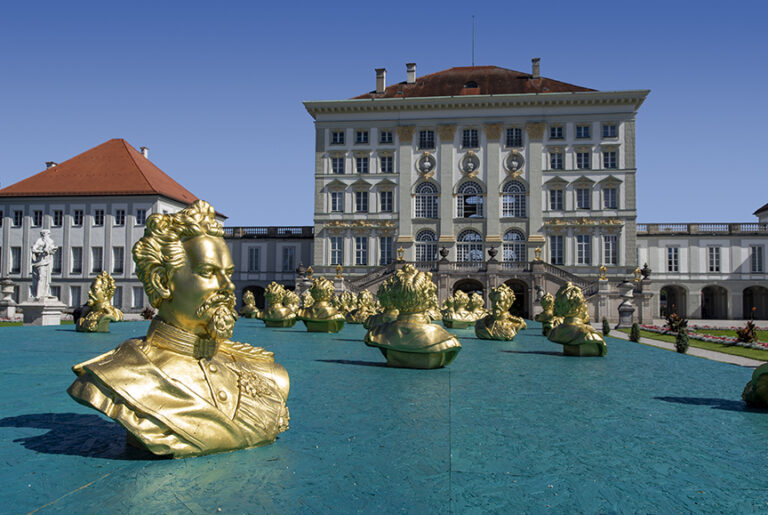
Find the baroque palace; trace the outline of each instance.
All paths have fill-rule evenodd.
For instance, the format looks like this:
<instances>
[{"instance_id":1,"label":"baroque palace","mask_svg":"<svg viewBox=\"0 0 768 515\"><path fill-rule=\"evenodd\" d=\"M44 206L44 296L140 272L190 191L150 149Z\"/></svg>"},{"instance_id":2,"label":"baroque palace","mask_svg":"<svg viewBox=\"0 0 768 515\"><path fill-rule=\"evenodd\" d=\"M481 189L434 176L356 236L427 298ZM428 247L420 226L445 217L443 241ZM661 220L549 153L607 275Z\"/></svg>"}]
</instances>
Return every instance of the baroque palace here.
<instances>
[{"instance_id":1,"label":"baroque palace","mask_svg":"<svg viewBox=\"0 0 768 515\"><path fill-rule=\"evenodd\" d=\"M515 312L530 317L536 310L538 297L570 280L585 290L593 319L618 319L618 305L632 293L636 320L649 322L672 310L691 318L749 318L768 319L768 275L764 266L768 238L768 204L757 210L757 222L734 224L637 224L636 202L635 117L649 91L597 91L540 76L539 60L534 58L530 74L491 66L461 67L417 77L415 64L406 64L406 80L387 86L385 69L376 69L375 90L346 100L312 101L303 104L316 122L314 227L224 227L237 268L234 278L239 294L251 289L262 306L264 287L273 280L298 289L307 281L302 265L312 265L315 273L336 278L337 288L374 290L395 269L395 261L407 261L433 273L441 300L458 289L486 293L503 282L516 290ZM16 302L29 299L31 244L45 227L59 246L52 277L52 292L72 308L83 303L91 281L103 268L116 278L115 305L136 313L148 304L135 274L130 252L149 213L175 211L197 198L149 161L146 147L139 150L116 138L0 191L1 246L0 275L14 282Z\"/></svg>"}]
</instances>

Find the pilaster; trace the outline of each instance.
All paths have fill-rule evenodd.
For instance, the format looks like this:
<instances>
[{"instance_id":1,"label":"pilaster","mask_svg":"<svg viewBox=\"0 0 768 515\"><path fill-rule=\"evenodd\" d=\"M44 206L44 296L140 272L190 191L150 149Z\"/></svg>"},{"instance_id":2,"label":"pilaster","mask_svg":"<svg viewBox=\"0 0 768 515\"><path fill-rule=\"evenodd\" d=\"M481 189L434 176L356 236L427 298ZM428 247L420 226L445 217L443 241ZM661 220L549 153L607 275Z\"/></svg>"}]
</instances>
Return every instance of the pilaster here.
<instances>
[{"instance_id":1,"label":"pilaster","mask_svg":"<svg viewBox=\"0 0 768 515\"><path fill-rule=\"evenodd\" d=\"M440 240L449 237L455 242L455 230L453 220L453 208L454 200L453 196L454 154L454 141L456 125L442 125L438 127L438 131L440 138L440 143L438 164L439 168L437 179L440 183L439 216L440 214Z\"/></svg>"},{"instance_id":2,"label":"pilaster","mask_svg":"<svg viewBox=\"0 0 768 515\"><path fill-rule=\"evenodd\" d=\"M529 218L528 237L544 234L543 227L543 214L542 195L542 164L543 140L546 124L542 122L526 123L528 146L526 150L528 174L528 212ZM528 261L534 260L533 252L536 245L528 245Z\"/></svg>"},{"instance_id":3,"label":"pilaster","mask_svg":"<svg viewBox=\"0 0 768 515\"><path fill-rule=\"evenodd\" d=\"M412 209L413 203L411 197L411 187L416 181L413 156L413 138L415 126L397 126L397 151L398 159L396 172L400 175L398 180L399 186L398 190L399 224L398 233L400 238L405 237L412 237Z\"/></svg>"},{"instance_id":4,"label":"pilaster","mask_svg":"<svg viewBox=\"0 0 768 515\"><path fill-rule=\"evenodd\" d=\"M500 215L501 217L500 202L500 184L503 178L504 173L501 164L501 155L500 140L503 124L486 124L484 128L486 143L484 159L485 163L487 192L486 201L486 229L485 240L500 242L501 238Z\"/></svg>"}]
</instances>

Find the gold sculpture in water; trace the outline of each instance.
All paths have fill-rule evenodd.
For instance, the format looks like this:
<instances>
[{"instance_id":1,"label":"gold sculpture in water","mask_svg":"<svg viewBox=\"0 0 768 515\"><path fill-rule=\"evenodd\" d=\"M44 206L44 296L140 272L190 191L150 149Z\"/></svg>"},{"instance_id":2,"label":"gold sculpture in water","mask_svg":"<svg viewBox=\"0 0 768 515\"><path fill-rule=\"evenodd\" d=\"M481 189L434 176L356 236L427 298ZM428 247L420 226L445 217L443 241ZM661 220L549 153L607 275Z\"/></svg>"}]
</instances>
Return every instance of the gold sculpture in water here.
<instances>
[{"instance_id":1,"label":"gold sculpture in water","mask_svg":"<svg viewBox=\"0 0 768 515\"><path fill-rule=\"evenodd\" d=\"M743 399L749 407L756 408L768 408L768 362L757 367L754 371L751 379L746 385L742 394Z\"/></svg>"},{"instance_id":2,"label":"gold sculpture in water","mask_svg":"<svg viewBox=\"0 0 768 515\"><path fill-rule=\"evenodd\" d=\"M540 301L543 311L535 316L534 319L542 324L542 333L545 337L548 335L552 328L562 323L563 319L562 317L558 317L554 315L554 296L549 293L545 293L542 297Z\"/></svg>"},{"instance_id":3,"label":"gold sculpture in water","mask_svg":"<svg viewBox=\"0 0 768 515\"><path fill-rule=\"evenodd\" d=\"M312 305L314 301L312 297L311 293L308 288L307 290L306 290L302 293L300 297L301 303L301 308L308 308ZM297 313L297 315L300 311L300 309Z\"/></svg>"},{"instance_id":4,"label":"gold sculpture in water","mask_svg":"<svg viewBox=\"0 0 768 515\"><path fill-rule=\"evenodd\" d=\"M295 292L291 290L285 289L285 294L283 300L283 305L291 311L294 315L298 315L300 307L300 297Z\"/></svg>"},{"instance_id":5,"label":"gold sculpture in water","mask_svg":"<svg viewBox=\"0 0 768 515\"><path fill-rule=\"evenodd\" d=\"M345 321L344 315L340 313L336 308L330 305L330 301L333 296L334 288L333 283L324 277L312 279L312 285L309 290L313 300L312 305L301 310L299 317L303 322L309 332L324 332L333 333L338 332L343 328Z\"/></svg>"},{"instance_id":6,"label":"gold sculpture in water","mask_svg":"<svg viewBox=\"0 0 768 515\"><path fill-rule=\"evenodd\" d=\"M383 282L379 287L377 291L377 297L381 307L381 311L369 316L364 323L364 328L369 330L382 324L396 320L399 312L394 304L394 299L391 293L394 277L390 277Z\"/></svg>"},{"instance_id":7,"label":"gold sculpture in water","mask_svg":"<svg viewBox=\"0 0 768 515\"><path fill-rule=\"evenodd\" d=\"M589 319L584 296L578 287L568 282L557 291L554 303L554 315L563 317L563 322L552 329L547 336L549 340L563 345L564 354L575 356L605 356L607 352L607 346L601 334L589 324Z\"/></svg>"},{"instance_id":8,"label":"gold sculpture in water","mask_svg":"<svg viewBox=\"0 0 768 515\"><path fill-rule=\"evenodd\" d=\"M475 332L477 337L482 339L511 341L519 331L524 329L528 326L522 318L513 316L509 311L515 300L514 290L503 284L496 288L492 288L489 297L492 307L492 313L477 321L475 325Z\"/></svg>"},{"instance_id":9,"label":"gold sculpture in water","mask_svg":"<svg viewBox=\"0 0 768 515\"><path fill-rule=\"evenodd\" d=\"M470 298L464 291L458 290L453 296L448 298L444 303L444 308L442 311L443 321L444 327L462 329L472 326L476 321L476 315L467 309Z\"/></svg>"},{"instance_id":10,"label":"gold sculpture in water","mask_svg":"<svg viewBox=\"0 0 768 515\"><path fill-rule=\"evenodd\" d=\"M265 291L265 298L267 302L267 307L262 313L261 318L267 327L285 328L293 326L297 322L296 314L289 308L284 305L283 301L286 296L286 290L284 286L273 281L267 287Z\"/></svg>"},{"instance_id":11,"label":"gold sculpture in water","mask_svg":"<svg viewBox=\"0 0 768 515\"><path fill-rule=\"evenodd\" d=\"M426 313L430 318L432 322L438 321L442 319L442 313L441 313L439 300L436 293L434 293L430 299L429 306Z\"/></svg>"},{"instance_id":12,"label":"gold sculpture in water","mask_svg":"<svg viewBox=\"0 0 768 515\"><path fill-rule=\"evenodd\" d=\"M456 337L438 325L432 324L426 312L436 291L436 286L432 281L431 273L419 271L408 263L397 271L388 287L386 295L390 296L389 301L398 311L397 320L372 327L365 336L366 345L378 348L386 358L389 366L406 368L431 369L446 366L454 360L461 349L461 345Z\"/></svg>"},{"instance_id":13,"label":"gold sculpture in water","mask_svg":"<svg viewBox=\"0 0 768 515\"><path fill-rule=\"evenodd\" d=\"M467 310L471 313L471 317L476 321L481 319L488 315L488 311L484 308L485 302L482 296L475 291L470 297L467 306Z\"/></svg>"},{"instance_id":14,"label":"gold sculpture in water","mask_svg":"<svg viewBox=\"0 0 768 515\"><path fill-rule=\"evenodd\" d=\"M289 391L289 378L285 369L274 362L273 353L242 343L230 341L236 319L234 286L231 280L234 265L213 207L202 200L175 214L153 214L147 219L144 236L134 246L133 255L137 270L151 303L158 311L145 338L129 339L108 353L72 367L78 377L67 391L76 401L100 411L117 421L127 429L130 443L144 447L155 454L186 457L270 444L278 433L287 429L289 417L286 402Z\"/></svg>"},{"instance_id":15,"label":"gold sculpture in water","mask_svg":"<svg viewBox=\"0 0 768 515\"><path fill-rule=\"evenodd\" d=\"M366 289L359 293L357 297L357 307L348 312L345 317L348 324L363 324L371 315L375 315L377 311L372 293Z\"/></svg>"},{"instance_id":16,"label":"gold sculpture in water","mask_svg":"<svg viewBox=\"0 0 768 515\"><path fill-rule=\"evenodd\" d=\"M343 291L341 294L332 296L331 305L336 308L338 312L345 316L357 307L357 298L351 291Z\"/></svg>"},{"instance_id":17,"label":"gold sculpture in water","mask_svg":"<svg viewBox=\"0 0 768 515\"><path fill-rule=\"evenodd\" d=\"M254 295L252 291L246 290L242 297L243 305L240 315L245 318L261 318L261 311L256 307Z\"/></svg>"},{"instance_id":18,"label":"gold sculpture in water","mask_svg":"<svg viewBox=\"0 0 768 515\"><path fill-rule=\"evenodd\" d=\"M94 280L91 285L89 292L87 306L76 323L76 330L82 332L109 332L109 322L123 320L123 312L111 305L111 300L115 293L116 289L115 281L106 271L102 271Z\"/></svg>"}]
</instances>

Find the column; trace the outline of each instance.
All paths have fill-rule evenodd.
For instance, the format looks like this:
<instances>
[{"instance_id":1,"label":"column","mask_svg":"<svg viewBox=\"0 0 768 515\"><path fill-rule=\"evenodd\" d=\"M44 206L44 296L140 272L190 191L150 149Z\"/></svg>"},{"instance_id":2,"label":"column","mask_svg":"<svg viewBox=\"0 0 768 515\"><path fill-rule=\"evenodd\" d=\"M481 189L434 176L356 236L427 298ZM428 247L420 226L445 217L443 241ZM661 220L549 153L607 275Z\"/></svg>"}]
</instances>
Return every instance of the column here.
<instances>
[{"instance_id":1,"label":"column","mask_svg":"<svg viewBox=\"0 0 768 515\"><path fill-rule=\"evenodd\" d=\"M541 192L542 188L542 164L543 138L546 126L545 122L532 122L526 124L527 142L526 157L528 173L528 208L529 212L528 237L528 261L534 260L534 248L543 244L543 209ZM566 263L568 263L566 254Z\"/></svg>"},{"instance_id":2,"label":"column","mask_svg":"<svg viewBox=\"0 0 768 515\"><path fill-rule=\"evenodd\" d=\"M405 260L414 260L412 225L412 205L411 190L416 179L415 175L413 157L413 137L415 130L415 126L397 126L397 151L398 197L398 238L393 244L395 252L401 246L406 249Z\"/></svg>"}]
</instances>

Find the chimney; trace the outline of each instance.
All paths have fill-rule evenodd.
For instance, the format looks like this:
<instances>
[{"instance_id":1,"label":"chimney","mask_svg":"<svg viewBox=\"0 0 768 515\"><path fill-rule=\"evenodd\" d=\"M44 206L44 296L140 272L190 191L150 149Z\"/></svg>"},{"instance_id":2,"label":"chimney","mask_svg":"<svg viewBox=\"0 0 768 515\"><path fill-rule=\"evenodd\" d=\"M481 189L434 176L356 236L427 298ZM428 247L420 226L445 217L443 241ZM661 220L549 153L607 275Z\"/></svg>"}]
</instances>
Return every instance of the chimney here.
<instances>
[{"instance_id":1,"label":"chimney","mask_svg":"<svg viewBox=\"0 0 768 515\"><path fill-rule=\"evenodd\" d=\"M538 58L532 58L532 78L535 79L540 79L540 58L536 57Z\"/></svg>"},{"instance_id":2,"label":"chimney","mask_svg":"<svg viewBox=\"0 0 768 515\"><path fill-rule=\"evenodd\" d=\"M140 149L142 156L148 159L148 151L149 151L148 147L144 146L141 146Z\"/></svg>"},{"instance_id":3,"label":"chimney","mask_svg":"<svg viewBox=\"0 0 768 515\"><path fill-rule=\"evenodd\" d=\"M376 74L376 94L383 94L385 90L386 86L386 68L375 68Z\"/></svg>"},{"instance_id":4,"label":"chimney","mask_svg":"<svg viewBox=\"0 0 768 515\"><path fill-rule=\"evenodd\" d=\"M46 169L51 168L59 164L53 161L49 161L47 162L46 163Z\"/></svg>"},{"instance_id":5,"label":"chimney","mask_svg":"<svg viewBox=\"0 0 768 515\"><path fill-rule=\"evenodd\" d=\"M406 66L407 72L407 76L406 83L409 84L414 84L416 81L416 63L407 63Z\"/></svg>"}]
</instances>

